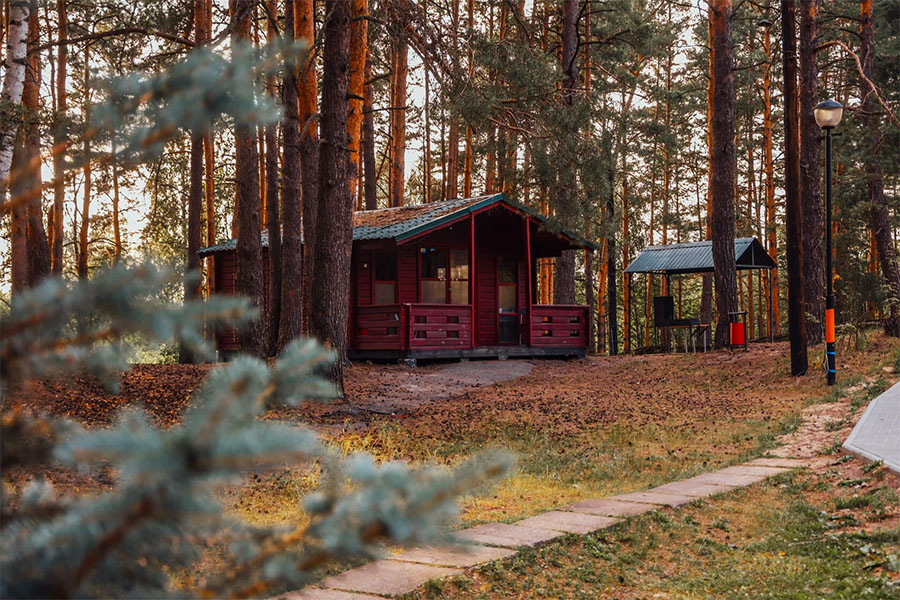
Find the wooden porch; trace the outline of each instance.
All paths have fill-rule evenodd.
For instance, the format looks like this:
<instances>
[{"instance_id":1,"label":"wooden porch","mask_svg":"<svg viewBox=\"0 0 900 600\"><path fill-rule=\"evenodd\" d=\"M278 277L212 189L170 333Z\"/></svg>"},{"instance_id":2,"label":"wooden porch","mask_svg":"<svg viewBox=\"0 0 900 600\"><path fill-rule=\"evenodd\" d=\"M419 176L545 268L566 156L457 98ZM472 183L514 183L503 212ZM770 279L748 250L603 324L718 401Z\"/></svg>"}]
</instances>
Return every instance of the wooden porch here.
<instances>
[{"instance_id":1,"label":"wooden porch","mask_svg":"<svg viewBox=\"0 0 900 600\"><path fill-rule=\"evenodd\" d=\"M349 358L356 360L487 358L530 357L584 357L587 345L589 312L587 306L569 305L532 305L519 318L519 343L477 346L473 336L474 308L470 305L406 303L401 304L362 306L357 310L353 334L354 343Z\"/></svg>"}]
</instances>

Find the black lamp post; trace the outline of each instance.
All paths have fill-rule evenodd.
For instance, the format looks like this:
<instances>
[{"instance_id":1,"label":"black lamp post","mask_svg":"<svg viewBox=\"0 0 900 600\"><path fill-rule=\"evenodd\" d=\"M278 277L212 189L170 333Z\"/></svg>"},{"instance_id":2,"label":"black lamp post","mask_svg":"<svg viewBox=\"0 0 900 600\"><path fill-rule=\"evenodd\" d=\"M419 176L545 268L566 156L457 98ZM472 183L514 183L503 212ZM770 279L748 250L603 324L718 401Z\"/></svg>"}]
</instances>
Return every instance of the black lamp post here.
<instances>
[{"instance_id":1,"label":"black lamp post","mask_svg":"<svg viewBox=\"0 0 900 600\"><path fill-rule=\"evenodd\" d=\"M836 377L835 328L833 281L832 221L832 129L840 123L843 109L841 104L831 98L819 103L814 109L815 122L826 131L826 164L825 168L826 194L825 223L826 245L826 305L825 324L827 384L834 385Z\"/></svg>"}]
</instances>

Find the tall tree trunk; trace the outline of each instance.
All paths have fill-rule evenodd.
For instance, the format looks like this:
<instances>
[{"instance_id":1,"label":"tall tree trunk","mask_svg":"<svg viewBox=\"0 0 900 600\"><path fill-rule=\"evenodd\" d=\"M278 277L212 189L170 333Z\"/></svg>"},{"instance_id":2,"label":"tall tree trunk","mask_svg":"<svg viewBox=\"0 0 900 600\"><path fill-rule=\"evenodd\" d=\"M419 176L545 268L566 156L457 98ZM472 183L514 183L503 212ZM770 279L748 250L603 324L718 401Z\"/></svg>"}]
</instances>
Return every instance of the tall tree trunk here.
<instances>
[{"instance_id":1,"label":"tall tree trunk","mask_svg":"<svg viewBox=\"0 0 900 600\"><path fill-rule=\"evenodd\" d=\"M823 210L820 195L819 128L815 121L813 110L818 101L817 84L818 74L815 51L817 32L818 0L800 0L799 55L799 118L800 140L800 188L802 212L802 230L805 313L808 344L817 344L822 341L824 322L824 296L825 290L823 236Z\"/></svg>"},{"instance_id":2,"label":"tall tree trunk","mask_svg":"<svg viewBox=\"0 0 900 600\"><path fill-rule=\"evenodd\" d=\"M59 43L57 51L56 90L56 109L54 117L54 145L61 145L67 138L67 103L68 27L66 0L57 0L58 25L57 36ZM54 152L53 157L54 185L54 201L50 219L51 255L51 270L54 275L61 276L63 268L63 231L65 188L65 155L61 152Z\"/></svg>"},{"instance_id":3,"label":"tall tree trunk","mask_svg":"<svg viewBox=\"0 0 900 600\"><path fill-rule=\"evenodd\" d=\"M7 106L18 106L21 101L24 87L28 32L29 26L30 0L13 0L9 2L7 34L7 46L3 87L0 93L0 102ZM13 149L17 133L18 127L4 127L0 137L0 202L6 201L6 190L11 168Z\"/></svg>"},{"instance_id":4,"label":"tall tree trunk","mask_svg":"<svg viewBox=\"0 0 900 600\"><path fill-rule=\"evenodd\" d=\"M190 160L190 175L188 199L188 224L187 249L185 266L186 274L195 274L199 277L195 281L189 277L184 280L184 298L186 303L199 297L201 284L199 279L200 259L198 252L202 243L202 227L201 216L203 209L203 137L201 133L195 132L191 135ZM179 351L179 362L184 363L192 363L195 359L193 354L182 344Z\"/></svg>"},{"instance_id":5,"label":"tall tree trunk","mask_svg":"<svg viewBox=\"0 0 900 600\"><path fill-rule=\"evenodd\" d=\"M43 222L42 195L33 191L41 189L40 133L38 127L40 116L40 101L39 97L41 75L40 54L36 49L39 44L38 0L31 0L31 7L29 13L28 52L25 79L22 98L26 114L23 124L24 132L24 142L27 188L30 195L27 205L27 233L29 260L29 286L34 286L51 272L50 251Z\"/></svg>"},{"instance_id":6,"label":"tall tree trunk","mask_svg":"<svg viewBox=\"0 0 900 600\"><path fill-rule=\"evenodd\" d=\"M711 223L716 305L718 315L714 343L719 349L728 342L728 313L735 311L737 304L736 268L734 250L734 164L735 160L734 139L735 134L732 41L731 27L732 9L731 0L712 0L709 5L712 36L712 77L713 81L712 112L712 160L710 166L712 172Z\"/></svg>"},{"instance_id":7,"label":"tall tree trunk","mask_svg":"<svg viewBox=\"0 0 900 600\"><path fill-rule=\"evenodd\" d=\"M430 99L430 85L429 62L427 55L422 58L423 62L424 96L424 102L423 111L424 115L423 152L423 199L425 203L432 203L432 171L431 142ZM423 18L427 18L427 3L423 3Z\"/></svg>"},{"instance_id":8,"label":"tall tree trunk","mask_svg":"<svg viewBox=\"0 0 900 600\"><path fill-rule=\"evenodd\" d=\"M709 165L712 165L712 137L713 117L712 113L714 84L713 75L713 68L715 48L713 42L712 20L708 18L709 71L707 85L707 144L709 156ZM712 297L713 287L711 274L705 272L702 276L702 285L700 309L702 324L712 324ZM707 184L705 232L705 240L711 240L711 227L712 167L710 166L707 172ZM698 219L700 218L698 205Z\"/></svg>"},{"instance_id":9,"label":"tall tree trunk","mask_svg":"<svg viewBox=\"0 0 900 600\"><path fill-rule=\"evenodd\" d=\"M23 203L17 203L12 206L10 229L11 238L10 242L11 258L11 291L13 298L19 292L29 287L30 270L28 250L27 219L27 205ZM22 134L18 135L13 146L10 168L16 170L23 168L25 163L25 152ZM27 177L17 177L11 183L9 191L12 198L16 198L27 192L29 182ZM21 127L14 128L21 133Z\"/></svg>"},{"instance_id":10,"label":"tall tree trunk","mask_svg":"<svg viewBox=\"0 0 900 600\"><path fill-rule=\"evenodd\" d=\"M263 267L261 237L261 207L259 173L259 163L256 126L241 124L235 126L234 133L236 147L235 158L236 200L238 226L236 256L236 290L238 294L248 297L253 305L259 308L261 317L241 333L240 346L243 351L259 356L265 355L266 338L265 302L263 284ZM249 43L251 18L255 4L252 0L233 0L233 22L232 45Z\"/></svg>"},{"instance_id":11,"label":"tall tree trunk","mask_svg":"<svg viewBox=\"0 0 900 600\"><path fill-rule=\"evenodd\" d=\"M265 128L266 166L265 204L266 210L266 227L269 239L268 254L268 291L266 295L268 306L268 321L267 328L268 338L266 351L269 356L277 356L278 350L282 289L282 267L283 255L278 183L279 155L277 143L277 125L270 125ZM266 43L271 44L277 41L278 34L276 25L278 12L277 0L267 0L267 22ZM273 102L277 102L277 84L276 77L273 73L267 80L266 92L273 98ZM296 97L293 104L296 108Z\"/></svg>"},{"instance_id":12,"label":"tall tree trunk","mask_svg":"<svg viewBox=\"0 0 900 600\"><path fill-rule=\"evenodd\" d=\"M630 240L628 210L628 180L623 167L622 200L622 255L623 319L623 353L628 354L632 351L631 338L632 308L631 303L631 275L625 272L630 262L630 249L629 244Z\"/></svg>"},{"instance_id":13,"label":"tall tree trunk","mask_svg":"<svg viewBox=\"0 0 900 600\"><path fill-rule=\"evenodd\" d=\"M399 30L393 42L392 66L393 82L391 98L391 173L390 206L403 206L405 197L405 162L406 140L406 114L408 63L408 42L405 30L405 25L401 23L397 26Z\"/></svg>"},{"instance_id":14,"label":"tall tree trunk","mask_svg":"<svg viewBox=\"0 0 900 600\"><path fill-rule=\"evenodd\" d=\"M788 322L791 352L791 371L794 376L804 375L808 371L807 338L804 314L805 310L803 277L802 242L802 207L800 200L799 169L799 149L796 35L795 21L796 10L794 0L781 0L783 72L785 139L785 190L788 290Z\"/></svg>"},{"instance_id":15,"label":"tall tree trunk","mask_svg":"<svg viewBox=\"0 0 900 600\"><path fill-rule=\"evenodd\" d=\"M285 65L282 94L285 113L282 125L283 144L282 179L282 196L283 226L280 323L279 327L278 350L282 349L302 334L303 244L301 230L301 182L297 68L294 61L287 61ZM293 0L285 0L285 25L284 34L287 41L292 43L295 34Z\"/></svg>"},{"instance_id":16,"label":"tall tree trunk","mask_svg":"<svg viewBox=\"0 0 900 600\"><path fill-rule=\"evenodd\" d=\"M337 355L337 359L328 374L343 394L343 364L346 359L349 304L348 284L350 277L352 238L353 198L350 193L349 182L351 163L346 139L348 111L350 36L350 4L342 0L326 0L325 12L327 17L324 27L324 57L322 111L321 121L322 131L319 171L320 175L317 244L313 249L317 279L311 300L310 333L332 348Z\"/></svg>"},{"instance_id":17,"label":"tall tree trunk","mask_svg":"<svg viewBox=\"0 0 900 600\"><path fill-rule=\"evenodd\" d=\"M375 210L377 206L377 186L374 115L374 97L373 84L371 83L372 75L371 52L366 55L365 70L365 98L363 120L363 129L362 133L364 150L365 198L365 210Z\"/></svg>"},{"instance_id":18,"label":"tall tree trunk","mask_svg":"<svg viewBox=\"0 0 900 600\"><path fill-rule=\"evenodd\" d=\"M610 169L609 176L609 195L607 199L607 215L610 226L606 241L606 249L607 265L606 269L607 281L609 347L609 355L618 355L617 293L616 288L616 268L615 203L614 194L615 182L614 173Z\"/></svg>"},{"instance_id":19,"label":"tall tree trunk","mask_svg":"<svg viewBox=\"0 0 900 600\"><path fill-rule=\"evenodd\" d=\"M780 334L780 295L778 281L778 248L777 241L775 195L773 144L773 128L771 98L771 70L772 62L771 41L771 26L765 27L764 47L766 62L763 84L764 128L763 126L764 145L766 212L766 236L767 250L770 257L776 265L771 274L771 284L768 297L771 305L770 314L769 332L776 335Z\"/></svg>"},{"instance_id":20,"label":"tall tree trunk","mask_svg":"<svg viewBox=\"0 0 900 600\"><path fill-rule=\"evenodd\" d=\"M574 106L577 80L576 52L578 44L578 32L577 28L578 10L578 2L574 0L563 0L562 11L562 41L561 64L564 73L563 86L563 101L566 106ZM555 292L555 302L559 304L575 304L575 260L574 251L564 250L556 263ZM570 192L574 198L574 189ZM566 187L572 184L566 182ZM563 192L562 196L569 195Z\"/></svg>"},{"instance_id":21,"label":"tall tree trunk","mask_svg":"<svg viewBox=\"0 0 900 600\"><path fill-rule=\"evenodd\" d=\"M79 232L77 271L79 280L88 278L89 224L92 184L91 161L91 149L89 140L85 139L83 143L83 199ZM84 49L84 78L83 82L86 93L84 101L85 122L90 123L90 89L89 85L90 75L90 66L89 49L86 45Z\"/></svg>"},{"instance_id":22,"label":"tall tree trunk","mask_svg":"<svg viewBox=\"0 0 900 600\"><path fill-rule=\"evenodd\" d=\"M366 60L369 52L368 43L368 0L352 0L352 11L351 32L352 40L350 60L350 75L348 133L350 140L350 146L352 167L350 177L350 187L352 196L357 200L357 209L362 209L362 196L358 194L358 188L362 164L361 143L363 121L365 73Z\"/></svg>"},{"instance_id":23,"label":"tall tree trunk","mask_svg":"<svg viewBox=\"0 0 900 600\"><path fill-rule=\"evenodd\" d=\"M204 145L202 132L192 132L190 138L190 174L188 200L188 215L187 248L185 264L185 275L195 274L199 277L196 281L186 276L184 283L184 299L186 303L200 297L200 285L199 272L201 264L198 252L202 244L203 179L204 175L203 162ZM195 0L193 16L194 20L195 41L198 45L203 42L205 11L203 0ZM194 363L194 355L182 344L179 349L179 363ZM113 168L115 172L117 162L113 159Z\"/></svg>"},{"instance_id":24,"label":"tall tree trunk","mask_svg":"<svg viewBox=\"0 0 900 600\"><path fill-rule=\"evenodd\" d=\"M897 260L896 249L892 239L891 226L885 197L882 170L882 149L885 143L880 127L880 110L873 98L871 89L861 77L860 82L860 94L863 99L861 110L866 131L871 132L871 145L866 164L867 187L870 205L870 226L874 239L883 278L889 294L888 302L889 310L884 320L884 329L886 334L896 337L900 336L900 271ZM862 0L860 16L861 58L863 73L870 81L873 79L875 55L872 0Z\"/></svg>"},{"instance_id":25,"label":"tall tree trunk","mask_svg":"<svg viewBox=\"0 0 900 600\"><path fill-rule=\"evenodd\" d=\"M472 176L474 145L474 130L467 123L465 135L465 151L463 171L463 196L468 198L473 196L472 187ZM467 0L467 9L468 27L470 30L474 29L474 0ZM467 69L470 80L474 80L474 49L470 48L468 55L467 65Z\"/></svg>"},{"instance_id":26,"label":"tall tree trunk","mask_svg":"<svg viewBox=\"0 0 900 600\"><path fill-rule=\"evenodd\" d=\"M317 106L317 81L315 65L316 53L309 51L299 70L298 81L299 86L298 113L300 132L300 162L303 235L305 248L314 248L317 231L318 189L319 182L318 171L319 150ZM304 40L311 50L315 43L315 0L295 0L294 8L295 39ZM317 281L312 253L304 250L303 279L303 329L306 330L309 316L309 304L314 283Z\"/></svg>"}]
</instances>

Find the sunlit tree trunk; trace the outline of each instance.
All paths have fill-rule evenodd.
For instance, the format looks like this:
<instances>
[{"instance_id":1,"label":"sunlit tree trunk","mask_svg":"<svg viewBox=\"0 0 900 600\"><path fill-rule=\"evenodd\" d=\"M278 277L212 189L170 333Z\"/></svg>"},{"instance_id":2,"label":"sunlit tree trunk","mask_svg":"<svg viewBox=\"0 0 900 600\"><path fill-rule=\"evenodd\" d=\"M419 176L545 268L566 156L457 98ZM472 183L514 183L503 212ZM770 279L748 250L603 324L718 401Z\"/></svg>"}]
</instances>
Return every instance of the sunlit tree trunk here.
<instances>
[{"instance_id":1,"label":"sunlit tree trunk","mask_svg":"<svg viewBox=\"0 0 900 600\"><path fill-rule=\"evenodd\" d=\"M403 26L399 26L399 31L393 41L392 52L392 68L393 82L391 98L391 173L390 206L400 206L404 204L405 194L405 162L406 140L406 115L408 64L408 41Z\"/></svg>"},{"instance_id":2,"label":"sunlit tree trunk","mask_svg":"<svg viewBox=\"0 0 900 600\"><path fill-rule=\"evenodd\" d=\"M83 199L80 219L77 270L79 280L88 278L89 224L92 186L91 157L91 149L89 140L85 139L83 143ZM84 109L87 122L90 118L90 89L89 85L90 73L89 47L84 47L84 78L83 82L85 91Z\"/></svg>"},{"instance_id":3,"label":"sunlit tree trunk","mask_svg":"<svg viewBox=\"0 0 900 600\"><path fill-rule=\"evenodd\" d=\"M368 42L368 0L351 0L352 8L351 35L352 39L350 61L349 101L348 132L350 140L350 146L352 167L350 177L350 185L351 193L356 200L357 210L362 208L362 196L358 192L362 161L361 145L365 92L364 88L366 59L369 53Z\"/></svg>"},{"instance_id":4,"label":"sunlit tree trunk","mask_svg":"<svg viewBox=\"0 0 900 600\"><path fill-rule=\"evenodd\" d=\"M377 185L374 114L373 110L374 102L373 86L371 82L372 76L371 53L369 52L366 57L365 70L365 78L366 82L364 95L365 99L363 121L363 145L365 184L365 210L373 210L377 208Z\"/></svg>"},{"instance_id":5,"label":"sunlit tree trunk","mask_svg":"<svg viewBox=\"0 0 900 600\"><path fill-rule=\"evenodd\" d=\"M38 0L31 0L31 8L29 12L28 52L22 99L26 113L23 125L26 172L25 176L29 197L26 210L29 263L28 281L30 287L51 273L50 250L43 221L41 186L40 134L38 124L40 117L40 92L41 72L40 55L37 49L39 42Z\"/></svg>"},{"instance_id":6,"label":"sunlit tree trunk","mask_svg":"<svg viewBox=\"0 0 900 600\"><path fill-rule=\"evenodd\" d=\"M57 36L59 43L57 50L56 81L56 109L54 117L54 145L62 144L67 138L67 127L68 123L67 108L68 23L66 0L57 0ZM50 216L50 242L51 270L54 275L58 276L62 274L64 257L63 246L63 231L65 188L65 154L61 152L54 152L53 157L54 187L54 201Z\"/></svg>"}]
</instances>

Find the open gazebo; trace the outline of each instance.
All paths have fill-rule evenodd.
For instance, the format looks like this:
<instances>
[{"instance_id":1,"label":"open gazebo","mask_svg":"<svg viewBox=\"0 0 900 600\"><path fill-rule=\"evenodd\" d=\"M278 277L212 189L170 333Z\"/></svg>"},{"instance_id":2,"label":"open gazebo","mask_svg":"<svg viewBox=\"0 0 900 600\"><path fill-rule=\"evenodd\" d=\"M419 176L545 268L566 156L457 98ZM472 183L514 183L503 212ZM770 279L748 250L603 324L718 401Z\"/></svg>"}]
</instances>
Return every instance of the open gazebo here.
<instances>
[{"instance_id":1,"label":"open gazebo","mask_svg":"<svg viewBox=\"0 0 900 600\"><path fill-rule=\"evenodd\" d=\"M667 282L667 289L671 289L668 279L673 275L711 273L714 269L712 242L708 241L652 246L645 248L625 270L626 274L642 273L647 274L658 274L664 276ZM768 306L770 323L772 316L772 269L776 267L776 263L768 254L758 239L754 237L734 239L736 270L748 270L765 269L769 270L769 299ZM675 319L671 295L654 298L654 327L666 329L676 327L693 328L708 327L709 324L701 324L698 319Z\"/></svg>"}]
</instances>

